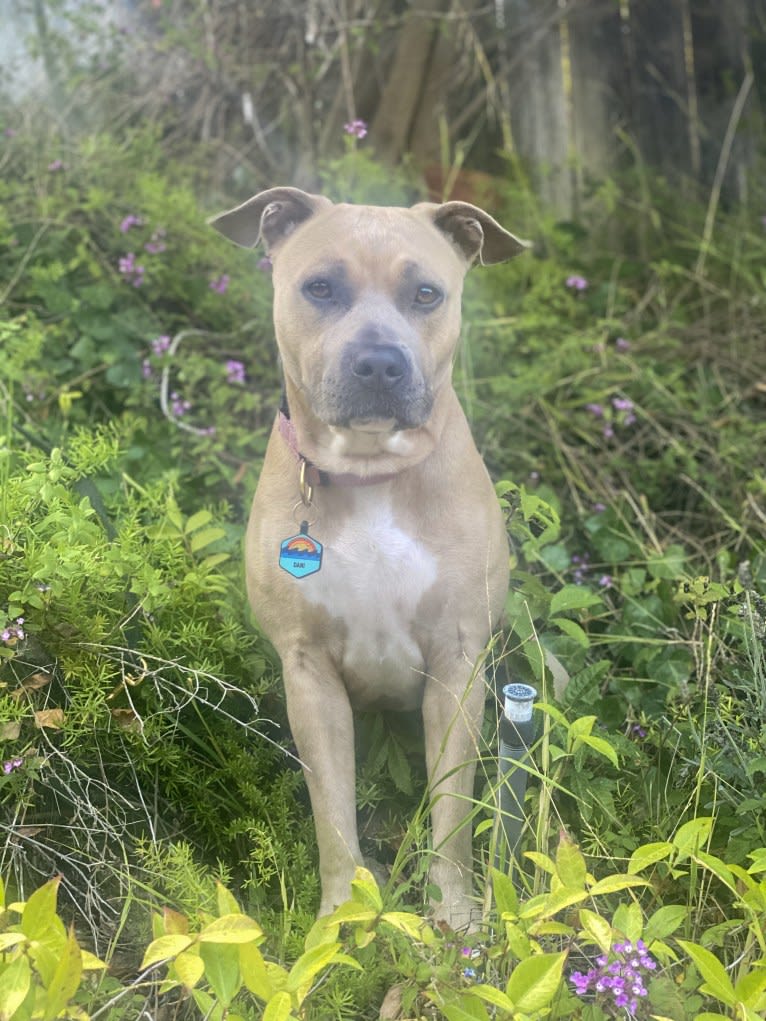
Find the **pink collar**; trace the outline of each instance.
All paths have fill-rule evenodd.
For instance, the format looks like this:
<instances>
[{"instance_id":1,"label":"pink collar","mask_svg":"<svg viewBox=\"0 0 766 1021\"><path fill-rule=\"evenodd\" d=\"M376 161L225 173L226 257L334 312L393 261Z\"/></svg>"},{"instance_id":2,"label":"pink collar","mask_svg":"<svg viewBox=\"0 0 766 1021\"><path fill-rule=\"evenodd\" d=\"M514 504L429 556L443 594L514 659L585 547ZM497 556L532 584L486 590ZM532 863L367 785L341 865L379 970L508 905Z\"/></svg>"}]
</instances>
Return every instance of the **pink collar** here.
<instances>
[{"instance_id":1,"label":"pink collar","mask_svg":"<svg viewBox=\"0 0 766 1021\"><path fill-rule=\"evenodd\" d=\"M303 466L302 478L311 488L319 486L332 486L359 487L376 485L393 480L400 473L396 472L367 476L361 476L351 473L333 473L325 472L309 461L300 453L297 435L293 421L280 409L278 416L278 427L280 434L299 463Z\"/></svg>"}]
</instances>

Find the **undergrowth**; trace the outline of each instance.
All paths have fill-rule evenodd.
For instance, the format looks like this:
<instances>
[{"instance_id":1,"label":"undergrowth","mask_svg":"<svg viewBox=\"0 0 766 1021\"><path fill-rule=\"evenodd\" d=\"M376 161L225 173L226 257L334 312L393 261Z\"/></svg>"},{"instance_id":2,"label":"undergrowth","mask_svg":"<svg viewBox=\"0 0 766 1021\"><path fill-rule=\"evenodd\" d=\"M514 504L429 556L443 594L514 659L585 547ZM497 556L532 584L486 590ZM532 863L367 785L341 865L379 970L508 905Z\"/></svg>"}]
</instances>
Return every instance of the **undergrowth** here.
<instances>
[{"instance_id":1,"label":"undergrowth","mask_svg":"<svg viewBox=\"0 0 766 1021\"><path fill-rule=\"evenodd\" d=\"M7 1017L145 1017L162 1004L180 1017L372 1018L387 986L400 982L406 1016L458 1019L627 1016L600 972L642 945L655 965L631 1015L675 1018L760 1017L766 985L763 871L766 840L766 481L764 462L766 232L752 208L719 213L711 246L701 247L704 203L679 202L656 181L637 203L628 177L595 194L583 223L557 224L510 178L506 206L492 213L536 247L511 265L472 274L456 383L508 517L514 571L505 631L489 649L498 681L526 679L540 691L539 734L529 769L527 828L515 884L492 868L496 824L496 703L492 691L473 820L485 926L475 938L433 931L423 919L429 849L419 721L366 716L359 724L361 830L365 848L392 877L381 894L365 873L336 919L312 928L318 898L314 838L303 783L286 726L276 658L245 610L239 551L244 523L278 397L279 378L271 337L269 267L217 240L203 221L232 198L204 193L204 151L167 155L159 129L137 128L119 142L103 129L64 135L44 119L4 137L0 217L0 790L3 812L0 868L9 889L0 922L0 1001ZM392 182L362 146L349 144L347 156L324 168L326 186L335 197L378 200ZM554 686L549 653L565 666L570 683ZM396 184L397 202L418 197L407 181ZM108 977L80 947L110 962ZM616 245L606 223L620 223L624 240ZM1 127L15 129L11 105Z\"/></svg>"}]
</instances>

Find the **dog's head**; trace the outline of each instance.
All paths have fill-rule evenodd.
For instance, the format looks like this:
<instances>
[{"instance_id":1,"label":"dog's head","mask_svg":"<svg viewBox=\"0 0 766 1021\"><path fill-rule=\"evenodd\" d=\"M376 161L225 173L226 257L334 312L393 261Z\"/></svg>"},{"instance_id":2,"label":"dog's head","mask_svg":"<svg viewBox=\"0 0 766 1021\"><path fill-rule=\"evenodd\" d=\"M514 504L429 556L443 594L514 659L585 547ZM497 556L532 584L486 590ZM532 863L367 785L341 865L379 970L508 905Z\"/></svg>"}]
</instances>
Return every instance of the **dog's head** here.
<instances>
[{"instance_id":1,"label":"dog's head","mask_svg":"<svg viewBox=\"0 0 766 1021\"><path fill-rule=\"evenodd\" d=\"M482 210L465 202L421 203L410 209L334 204L326 198L291 188L274 188L211 220L214 227L237 244L250 248L262 240L273 262L275 328L285 374L319 420L331 427L376 433L417 429L428 420L436 397L451 373L452 358L459 336L462 281L469 266L506 261L527 247Z\"/></svg>"}]
</instances>

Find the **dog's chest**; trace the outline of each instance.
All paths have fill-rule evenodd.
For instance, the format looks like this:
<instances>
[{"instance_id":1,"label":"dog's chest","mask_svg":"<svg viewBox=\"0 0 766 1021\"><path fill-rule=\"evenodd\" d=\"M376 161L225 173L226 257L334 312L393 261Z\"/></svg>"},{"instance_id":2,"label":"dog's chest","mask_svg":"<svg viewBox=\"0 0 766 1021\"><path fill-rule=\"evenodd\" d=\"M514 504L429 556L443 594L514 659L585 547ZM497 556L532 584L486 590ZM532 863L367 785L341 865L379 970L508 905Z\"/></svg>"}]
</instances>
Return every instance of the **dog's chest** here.
<instances>
[{"instance_id":1,"label":"dog's chest","mask_svg":"<svg viewBox=\"0 0 766 1021\"><path fill-rule=\"evenodd\" d=\"M417 703L423 683L425 665L423 653L414 636L417 609L422 596L437 582L436 556L397 522L390 503L377 488L348 493L354 511L346 515L336 529L328 529L321 571L304 583L306 597L343 625L341 669L350 694L360 705L388 704L392 707L406 708Z\"/></svg>"}]
</instances>

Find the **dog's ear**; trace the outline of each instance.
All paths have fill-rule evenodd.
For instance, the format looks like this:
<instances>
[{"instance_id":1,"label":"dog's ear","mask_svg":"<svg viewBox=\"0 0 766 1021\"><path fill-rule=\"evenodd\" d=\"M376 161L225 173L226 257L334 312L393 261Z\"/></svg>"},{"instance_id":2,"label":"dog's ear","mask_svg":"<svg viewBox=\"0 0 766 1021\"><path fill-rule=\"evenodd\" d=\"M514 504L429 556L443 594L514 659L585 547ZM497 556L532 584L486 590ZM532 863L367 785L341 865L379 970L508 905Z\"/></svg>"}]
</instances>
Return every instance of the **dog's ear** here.
<instances>
[{"instance_id":1,"label":"dog's ear","mask_svg":"<svg viewBox=\"0 0 766 1021\"><path fill-rule=\"evenodd\" d=\"M470 266L477 262L482 265L504 262L525 251L530 245L514 236L498 224L488 213L477 207L463 201L452 201L442 204L422 203L414 208L428 211L435 226L446 235L461 251Z\"/></svg>"},{"instance_id":2,"label":"dog's ear","mask_svg":"<svg viewBox=\"0 0 766 1021\"><path fill-rule=\"evenodd\" d=\"M240 246L253 247L263 239L269 252L273 251L299 224L308 219L321 209L332 204L323 196L309 194L293 187L278 187L260 193L234 208L210 219L208 223L225 236Z\"/></svg>"}]
</instances>

